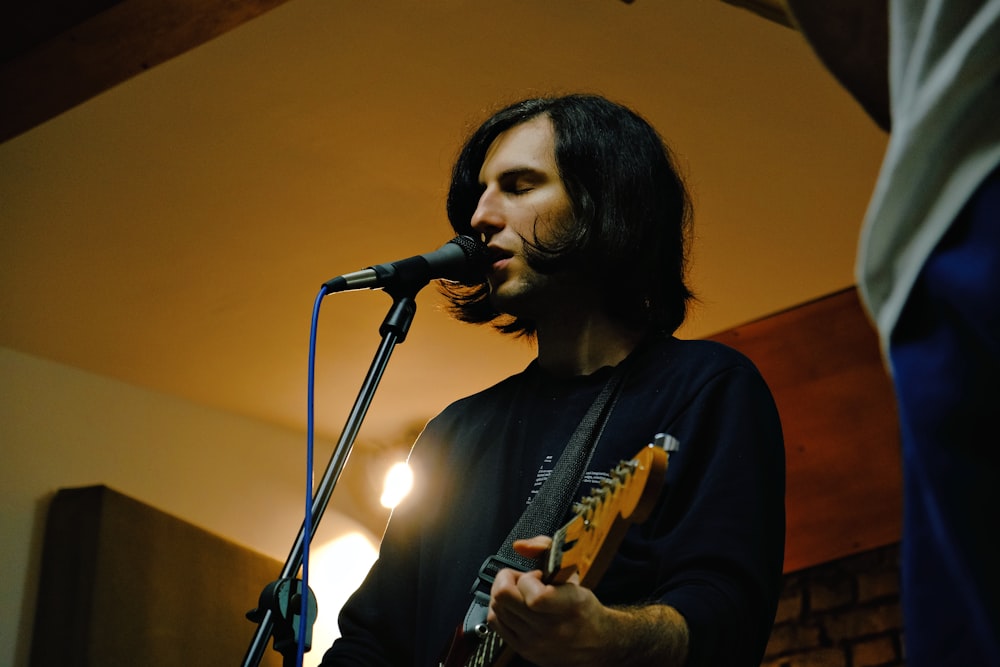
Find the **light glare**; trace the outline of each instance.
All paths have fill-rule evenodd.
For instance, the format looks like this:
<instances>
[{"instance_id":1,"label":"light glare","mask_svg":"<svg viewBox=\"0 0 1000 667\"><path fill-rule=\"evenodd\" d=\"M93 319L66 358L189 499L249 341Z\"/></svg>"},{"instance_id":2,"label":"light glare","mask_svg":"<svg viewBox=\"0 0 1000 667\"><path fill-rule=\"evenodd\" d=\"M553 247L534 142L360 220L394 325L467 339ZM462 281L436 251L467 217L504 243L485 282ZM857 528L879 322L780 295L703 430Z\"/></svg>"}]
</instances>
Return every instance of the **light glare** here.
<instances>
[{"instance_id":1,"label":"light glare","mask_svg":"<svg viewBox=\"0 0 1000 667\"><path fill-rule=\"evenodd\" d=\"M392 509L408 494L412 487L413 481L412 472L407 463L400 462L393 465L387 473L385 478L383 492L380 499L381 505L386 508Z\"/></svg>"}]
</instances>

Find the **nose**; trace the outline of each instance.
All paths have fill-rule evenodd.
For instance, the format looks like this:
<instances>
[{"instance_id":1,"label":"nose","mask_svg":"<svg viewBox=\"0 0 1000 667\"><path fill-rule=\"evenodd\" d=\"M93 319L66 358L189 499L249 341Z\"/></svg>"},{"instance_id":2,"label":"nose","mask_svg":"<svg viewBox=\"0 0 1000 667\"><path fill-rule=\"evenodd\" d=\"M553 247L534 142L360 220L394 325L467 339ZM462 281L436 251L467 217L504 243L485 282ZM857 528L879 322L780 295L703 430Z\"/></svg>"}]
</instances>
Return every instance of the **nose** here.
<instances>
[{"instance_id":1,"label":"nose","mask_svg":"<svg viewBox=\"0 0 1000 667\"><path fill-rule=\"evenodd\" d=\"M480 197L477 207L472 216L470 223L471 229L480 234L484 241L488 241L490 237L498 232L504 225L500 199L495 188L487 187Z\"/></svg>"}]
</instances>

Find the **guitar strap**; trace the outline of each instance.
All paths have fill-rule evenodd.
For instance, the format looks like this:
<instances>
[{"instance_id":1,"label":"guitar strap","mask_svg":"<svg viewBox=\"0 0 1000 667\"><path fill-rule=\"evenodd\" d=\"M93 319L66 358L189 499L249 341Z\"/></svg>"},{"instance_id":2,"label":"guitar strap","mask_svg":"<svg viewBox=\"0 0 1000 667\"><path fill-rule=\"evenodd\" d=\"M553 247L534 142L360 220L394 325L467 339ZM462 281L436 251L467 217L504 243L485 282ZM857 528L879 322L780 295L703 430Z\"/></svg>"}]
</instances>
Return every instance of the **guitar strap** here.
<instances>
[{"instance_id":1,"label":"guitar strap","mask_svg":"<svg viewBox=\"0 0 1000 667\"><path fill-rule=\"evenodd\" d=\"M537 567L538 563L515 552L511 544L516 540L541 535L551 535L560 525L570 508L594 451L619 395L632 358L640 356L634 352L616 367L572 435L550 476L543 484L536 496L527 507L495 555L488 557L482 565L470 592L474 597L463 623L463 632L484 634L491 587L497 573L506 566L526 572Z\"/></svg>"}]
</instances>

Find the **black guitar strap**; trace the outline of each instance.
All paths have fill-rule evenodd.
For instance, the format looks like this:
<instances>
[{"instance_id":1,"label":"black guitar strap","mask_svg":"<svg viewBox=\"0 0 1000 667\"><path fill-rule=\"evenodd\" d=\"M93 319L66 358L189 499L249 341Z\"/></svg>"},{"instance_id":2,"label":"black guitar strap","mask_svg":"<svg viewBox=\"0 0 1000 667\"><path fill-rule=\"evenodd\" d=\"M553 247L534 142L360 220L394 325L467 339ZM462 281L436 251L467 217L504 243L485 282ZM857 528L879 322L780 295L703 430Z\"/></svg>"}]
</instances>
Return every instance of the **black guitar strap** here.
<instances>
[{"instance_id":1,"label":"black guitar strap","mask_svg":"<svg viewBox=\"0 0 1000 667\"><path fill-rule=\"evenodd\" d=\"M490 589L496 575L502 568L509 567L524 571L538 568L538 562L520 555L513 550L512 543L516 540L542 535L550 535L557 529L570 509L593 453L620 393L630 359L637 356L634 350L632 355L617 366L575 430L552 472L521 516L496 553L485 560L472 587L473 600L464 620L463 629L466 633L475 632L483 635L490 597Z\"/></svg>"}]
</instances>

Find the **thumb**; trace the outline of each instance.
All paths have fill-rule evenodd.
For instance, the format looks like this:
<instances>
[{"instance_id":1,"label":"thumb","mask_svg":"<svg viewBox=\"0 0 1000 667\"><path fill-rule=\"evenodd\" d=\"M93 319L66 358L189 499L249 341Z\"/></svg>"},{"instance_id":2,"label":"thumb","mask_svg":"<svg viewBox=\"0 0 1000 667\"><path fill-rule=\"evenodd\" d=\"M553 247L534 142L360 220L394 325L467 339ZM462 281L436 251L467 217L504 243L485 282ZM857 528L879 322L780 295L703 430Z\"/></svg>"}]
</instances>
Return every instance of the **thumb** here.
<instances>
[{"instance_id":1,"label":"thumb","mask_svg":"<svg viewBox=\"0 0 1000 667\"><path fill-rule=\"evenodd\" d=\"M515 540L512 545L514 550L521 555L530 558L537 558L546 552L552 546L552 538L547 536L537 536L532 538Z\"/></svg>"}]
</instances>

